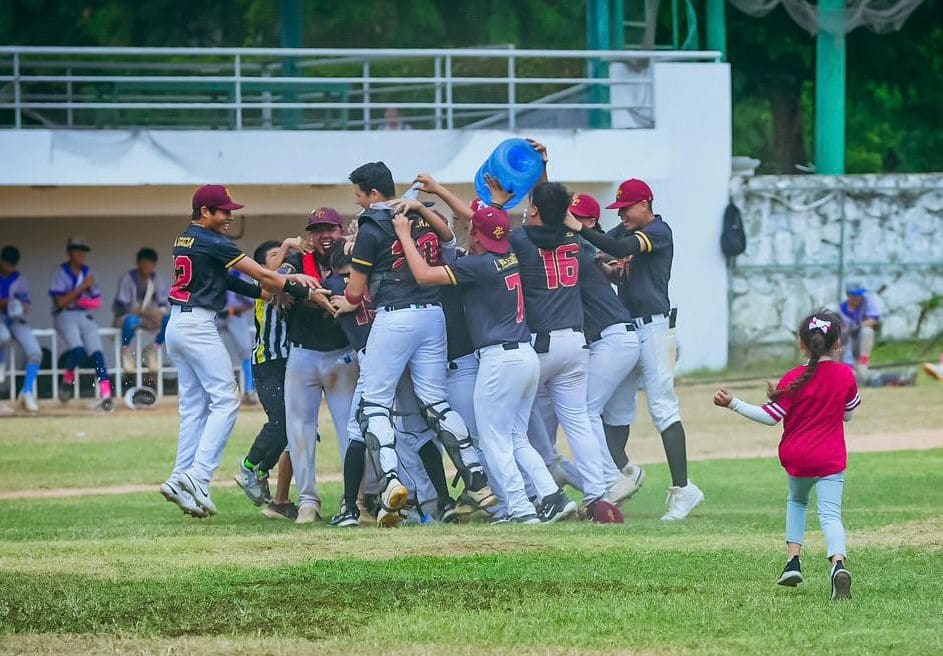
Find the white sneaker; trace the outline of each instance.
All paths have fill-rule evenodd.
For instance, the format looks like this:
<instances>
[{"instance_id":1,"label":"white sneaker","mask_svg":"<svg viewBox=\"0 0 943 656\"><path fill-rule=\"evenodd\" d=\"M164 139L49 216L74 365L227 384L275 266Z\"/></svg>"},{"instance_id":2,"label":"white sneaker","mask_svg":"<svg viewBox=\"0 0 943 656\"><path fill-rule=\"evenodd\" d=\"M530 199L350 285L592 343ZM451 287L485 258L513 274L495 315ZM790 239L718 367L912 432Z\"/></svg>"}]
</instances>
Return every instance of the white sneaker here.
<instances>
[{"instance_id":1,"label":"white sneaker","mask_svg":"<svg viewBox=\"0 0 943 656\"><path fill-rule=\"evenodd\" d=\"M124 373L131 374L136 373L136 369L134 355L132 349L129 347L122 347L120 352L121 366Z\"/></svg>"},{"instance_id":2,"label":"white sneaker","mask_svg":"<svg viewBox=\"0 0 943 656\"><path fill-rule=\"evenodd\" d=\"M646 474L642 468L634 465L629 464L624 467L619 477L609 490L606 499L611 503L615 505L619 505L629 499L640 490L646 478Z\"/></svg>"},{"instance_id":3,"label":"white sneaker","mask_svg":"<svg viewBox=\"0 0 943 656\"><path fill-rule=\"evenodd\" d=\"M388 483L380 498L379 509L377 513L377 525L380 527L394 527L401 521L402 515L398 512L406 503L408 499L408 491L406 487L401 484L399 480L394 477Z\"/></svg>"},{"instance_id":4,"label":"white sneaker","mask_svg":"<svg viewBox=\"0 0 943 656\"><path fill-rule=\"evenodd\" d=\"M669 488L668 495L666 502L668 506L668 510L661 518L662 521L677 521L682 520L698 505L704 501L704 494L690 479L687 486L681 487L673 486Z\"/></svg>"},{"instance_id":5,"label":"white sneaker","mask_svg":"<svg viewBox=\"0 0 943 656\"><path fill-rule=\"evenodd\" d=\"M204 510L209 515L214 515L218 512L216 507L209 495L208 487L196 481L191 475L185 473L179 476L178 481L180 488L189 493L193 498L198 506Z\"/></svg>"},{"instance_id":6,"label":"white sneaker","mask_svg":"<svg viewBox=\"0 0 943 656\"><path fill-rule=\"evenodd\" d=\"M170 478L161 485L159 490L162 495L168 501L176 504L184 513L197 518L203 518L207 517L207 513L199 506L191 495L180 488L177 481L172 478Z\"/></svg>"},{"instance_id":7,"label":"white sneaker","mask_svg":"<svg viewBox=\"0 0 943 656\"><path fill-rule=\"evenodd\" d=\"M321 519L320 513L321 509L320 502L314 503L306 503L299 506L297 519L295 521L296 524L312 524Z\"/></svg>"},{"instance_id":8,"label":"white sneaker","mask_svg":"<svg viewBox=\"0 0 943 656\"><path fill-rule=\"evenodd\" d=\"M24 407L24 409L31 413L38 413L39 409L35 396L31 393L21 393L19 399L20 404Z\"/></svg>"},{"instance_id":9,"label":"white sneaker","mask_svg":"<svg viewBox=\"0 0 943 656\"><path fill-rule=\"evenodd\" d=\"M479 509L483 510L498 503L498 500L488 485L486 485L475 492L466 488L463 493L476 504Z\"/></svg>"}]
</instances>

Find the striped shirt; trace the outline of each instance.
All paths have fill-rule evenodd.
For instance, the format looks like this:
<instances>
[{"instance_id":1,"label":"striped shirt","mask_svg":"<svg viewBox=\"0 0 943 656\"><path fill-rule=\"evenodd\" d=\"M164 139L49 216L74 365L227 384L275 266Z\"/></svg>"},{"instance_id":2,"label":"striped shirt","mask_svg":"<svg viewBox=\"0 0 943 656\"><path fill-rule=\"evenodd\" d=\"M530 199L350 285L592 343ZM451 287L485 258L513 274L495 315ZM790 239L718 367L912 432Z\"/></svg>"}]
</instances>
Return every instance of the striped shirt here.
<instances>
[{"instance_id":1,"label":"striped shirt","mask_svg":"<svg viewBox=\"0 0 943 656\"><path fill-rule=\"evenodd\" d=\"M253 364L261 364L276 360L288 358L289 351L288 332L286 318L286 312L273 302L269 302L260 298L254 300L254 318L256 334L255 347L253 353Z\"/></svg>"}]
</instances>

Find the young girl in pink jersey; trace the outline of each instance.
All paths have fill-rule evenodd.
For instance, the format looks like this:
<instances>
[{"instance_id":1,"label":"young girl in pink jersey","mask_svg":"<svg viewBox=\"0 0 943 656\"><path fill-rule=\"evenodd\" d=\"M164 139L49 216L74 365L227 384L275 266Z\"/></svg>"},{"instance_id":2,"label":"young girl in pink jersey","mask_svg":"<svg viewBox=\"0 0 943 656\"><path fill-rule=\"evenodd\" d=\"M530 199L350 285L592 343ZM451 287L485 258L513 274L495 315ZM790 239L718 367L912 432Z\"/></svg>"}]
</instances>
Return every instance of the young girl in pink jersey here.
<instances>
[{"instance_id":1,"label":"young girl in pink jersey","mask_svg":"<svg viewBox=\"0 0 943 656\"><path fill-rule=\"evenodd\" d=\"M799 558L805 531L806 514L810 490L815 487L819 520L826 542L831 568L831 599L851 598L851 574L845 567L846 552L845 533L841 518L841 505L847 459L843 422L850 421L853 411L860 403L853 370L840 362L841 319L830 311L819 311L803 319L798 330L799 346L809 362L786 373L774 390L770 385L768 402L762 406L755 406L738 399L722 388L713 396L715 405L728 408L754 421L771 426L783 420L784 428L779 448L780 461L787 473L789 493L787 498L786 539L789 559L777 583L794 587L803 581Z\"/></svg>"}]
</instances>

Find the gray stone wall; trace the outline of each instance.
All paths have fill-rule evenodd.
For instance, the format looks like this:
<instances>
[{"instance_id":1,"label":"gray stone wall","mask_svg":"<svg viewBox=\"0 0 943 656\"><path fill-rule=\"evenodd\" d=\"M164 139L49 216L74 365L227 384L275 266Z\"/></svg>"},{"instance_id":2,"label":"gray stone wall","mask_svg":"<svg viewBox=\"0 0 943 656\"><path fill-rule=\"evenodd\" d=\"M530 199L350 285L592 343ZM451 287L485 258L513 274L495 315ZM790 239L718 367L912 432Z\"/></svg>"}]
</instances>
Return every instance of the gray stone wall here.
<instances>
[{"instance_id":1,"label":"gray stone wall","mask_svg":"<svg viewBox=\"0 0 943 656\"><path fill-rule=\"evenodd\" d=\"M862 279L879 301L883 313L882 339L930 338L943 332L943 174L905 175L813 176L759 176L731 181L731 200L742 210L748 248L733 264L730 286L732 357L744 356L755 350L792 342L792 334L801 316L821 307L835 308L844 297L844 283L850 279Z\"/></svg>"}]
</instances>

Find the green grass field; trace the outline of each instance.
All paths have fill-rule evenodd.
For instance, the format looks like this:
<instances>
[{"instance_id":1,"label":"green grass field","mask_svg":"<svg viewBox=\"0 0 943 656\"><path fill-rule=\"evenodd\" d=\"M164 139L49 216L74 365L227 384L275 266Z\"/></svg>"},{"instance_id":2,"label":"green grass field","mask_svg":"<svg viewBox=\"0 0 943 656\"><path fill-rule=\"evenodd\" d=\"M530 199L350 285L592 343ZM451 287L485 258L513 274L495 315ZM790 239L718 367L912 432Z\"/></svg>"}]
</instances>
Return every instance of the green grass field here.
<instances>
[{"instance_id":1,"label":"green grass field","mask_svg":"<svg viewBox=\"0 0 943 656\"><path fill-rule=\"evenodd\" d=\"M235 487L216 486L214 493L221 515L206 521L188 520L154 492L0 500L0 653L202 654L535 653L752 654L811 653L846 654L930 654L943 652L943 519L939 486L943 449L852 454L844 507L855 599L839 604L828 601L827 564L816 520L810 515L804 585L790 590L773 584L783 564L784 474L774 458L711 460L691 463L692 473L708 499L684 524L661 524L667 471L663 464L648 465L649 483L625 508L627 523L620 527L571 522L549 527L434 526L382 531L370 528L341 531L265 520ZM0 433L0 492L160 482L173 454L173 415L128 413L103 417L4 421ZM867 394L865 399L886 426L901 402L909 407L909 418L896 421L907 431L940 431L940 389L926 387ZM703 389L682 399L690 408L692 442L745 439L757 429L700 405ZM259 413L243 414L219 477L227 477L258 424ZM336 471L337 449L329 439L322 447L322 471ZM322 484L326 512L337 507L340 485ZM871 424L863 413L858 426L864 440ZM775 431L762 435L775 447ZM640 442L652 437L640 429Z\"/></svg>"}]
</instances>

